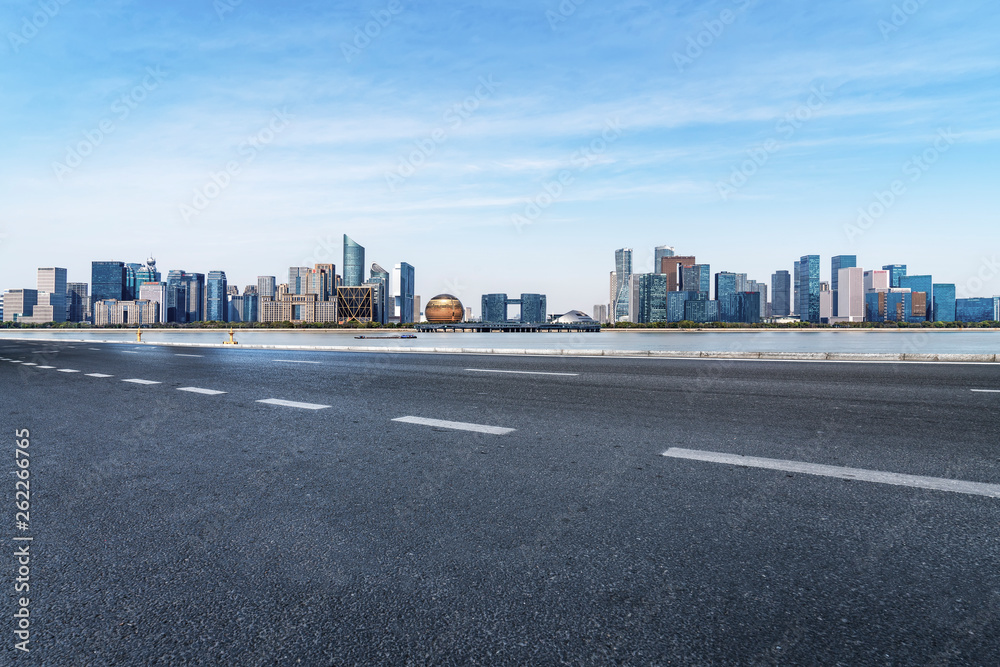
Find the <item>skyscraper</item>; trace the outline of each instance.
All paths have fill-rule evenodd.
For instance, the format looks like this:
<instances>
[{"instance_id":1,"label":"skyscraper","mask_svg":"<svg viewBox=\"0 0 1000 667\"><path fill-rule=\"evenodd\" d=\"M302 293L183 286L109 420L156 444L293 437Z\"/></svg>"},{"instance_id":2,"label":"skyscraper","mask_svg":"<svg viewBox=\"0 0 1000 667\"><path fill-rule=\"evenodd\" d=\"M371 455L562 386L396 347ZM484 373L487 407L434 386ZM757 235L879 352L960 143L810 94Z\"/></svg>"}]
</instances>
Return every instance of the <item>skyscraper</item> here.
<instances>
[{"instance_id":1,"label":"skyscraper","mask_svg":"<svg viewBox=\"0 0 1000 667\"><path fill-rule=\"evenodd\" d=\"M735 296L737 292L737 274L729 272L720 272L715 275L715 299L719 302L720 320L724 322L736 322L736 309Z\"/></svg>"},{"instance_id":2,"label":"skyscraper","mask_svg":"<svg viewBox=\"0 0 1000 667\"><path fill-rule=\"evenodd\" d=\"M838 316L839 302L838 292L839 286L839 273L840 269L845 268L857 267L857 259L856 255L839 255L831 258L831 288L833 292L833 317Z\"/></svg>"},{"instance_id":3,"label":"skyscraper","mask_svg":"<svg viewBox=\"0 0 1000 667\"><path fill-rule=\"evenodd\" d=\"M63 268L48 267L50 268L39 268L37 274L37 290L41 293L48 293L48 304L51 308L51 322L66 322L68 313L66 301L67 287L67 270ZM49 316L47 312L45 317Z\"/></svg>"},{"instance_id":4,"label":"skyscraper","mask_svg":"<svg viewBox=\"0 0 1000 667\"><path fill-rule=\"evenodd\" d=\"M627 319L629 315L630 289L630 277L633 271L633 252L631 248L623 248L615 251L616 269L615 283L617 292L613 308L615 321Z\"/></svg>"},{"instance_id":5,"label":"skyscraper","mask_svg":"<svg viewBox=\"0 0 1000 667\"><path fill-rule=\"evenodd\" d=\"M210 271L205 284L205 319L209 321L228 322L228 285L225 271Z\"/></svg>"},{"instance_id":6,"label":"skyscraper","mask_svg":"<svg viewBox=\"0 0 1000 667\"><path fill-rule=\"evenodd\" d=\"M259 321L259 296L256 285L246 285L242 294L243 304L242 321L247 322L254 322Z\"/></svg>"},{"instance_id":7,"label":"skyscraper","mask_svg":"<svg viewBox=\"0 0 1000 667\"><path fill-rule=\"evenodd\" d=\"M123 300L126 290L126 270L123 262L113 261L92 261L91 294L93 301L109 299Z\"/></svg>"},{"instance_id":8,"label":"skyscraper","mask_svg":"<svg viewBox=\"0 0 1000 667\"><path fill-rule=\"evenodd\" d=\"M67 283L67 297L68 321L73 322L83 322L87 320L89 316L89 304L88 283Z\"/></svg>"},{"instance_id":9,"label":"skyscraper","mask_svg":"<svg viewBox=\"0 0 1000 667\"><path fill-rule=\"evenodd\" d=\"M865 312L864 269L856 267L846 267L838 270L838 290L834 292L834 317L843 318L850 322L860 322L864 321Z\"/></svg>"},{"instance_id":10,"label":"skyscraper","mask_svg":"<svg viewBox=\"0 0 1000 667\"><path fill-rule=\"evenodd\" d=\"M895 264L891 265L885 265L881 269L889 271L890 288L896 288L900 287L899 282L900 277L905 276L907 272L907 266L900 264Z\"/></svg>"},{"instance_id":11,"label":"skyscraper","mask_svg":"<svg viewBox=\"0 0 1000 667\"><path fill-rule=\"evenodd\" d=\"M797 309L800 320L804 322L820 323L820 255L808 255L801 257L797 264L796 281L796 293L799 301Z\"/></svg>"},{"instance_id":12,"label":"skyscraper","mask_svg":"<svg viewBox=\"0 0 1000 667\"><path fill-rule=\"evenodd\" d=\"M381 281L385 282L388 286L390 279L390 274L377 263L372 263L370 270L370 280L374 282Z\"/></svg>"},{"instance_id":13,"label":"skyscraper","mask_svg":"<svg viewBox=\"0 0 1000 667\"><path fill-rule=\"evenodd\" d=\"M640 274L639 279L639 297L638 322L642 323L663 322L667 321L667 280L664 274L655 273L651 274Z\"/></svg>"},{"instance_id":14,"label":"skyscraper","mask_svg":"<svg viewBox=\"0 0 1000 667\"><path fill-rule=\"evenodd\" d=\"M710 265L706 264L693 264L689 266L680 266L681 275L680 286L681 291L693 291L704 292L707 299L710 294L711 286Z\"/></svg>"},{"instance_id":15,"label":"skyscraper","mask_svg":"<svg viewBox=\"0 0 1000 667\"><path fill-rule=\"evenodd\" d=\"M930 306L933 302L933 280L931 275L900 275L898 288L909 288L912 293L921 292L925 294L926 303ZM930 319L932 315L932 309L928 308L924 313L926 319Z\"/></svg>"},{"instance_id":16,"label":"skyscraper","mask_svg":"<svg viewBox=\"0 0 1000 667\"><path fill-rule=\"evenodd\" d=\"M288 278L289 293L295 295L307 294L307 285L308 277L312 270L308 267L289 267Z\"/></svg>"},{"instance_id":17,"label":"skyscraper","mask_svg":"<svg viewBox=\"0 0 1000 667\"><path fill-rule=\"evenodd\" d=\"M198 273L188 273L182 270L171 270L168 274L168 320L171 315L175 318L170 320L178 323L202 321L204 317L205 275ZM221 293L225 296L225 288Z\"/></svg>"},{"instance_id":18,"label":"skyscraper","mask_svg":"<svg viewBox=\"0 0 1000 667\"><path fill-rule=\"evenodd\" d=\"M790 315L791 311L791 276L789 272L784 270L776 271L772 276L772 313L774 317L786 317Z\"/></svg>"},{"instance_id":19,"label":"skyscraper","mask_svg":"<svg viewBox=\"0 0 1000 667\"><path fill-rule=\"evenodd\" d=\"M933 284L932 320L942 322L952 322L956 321L956 284Z\"/></svg>"},{"instance_id":20,"label":"skyscraper","mask_svg":"<svg viewBox=\"0 0 1000 667\"><path fill-rule=\"evenodd\" d=\"M484 294L481 299L481 321L485 323L501 323L507 321L507 294L504 293Z\"/></svg>"},{"instance_id":21,"label":"skyscraper","mask_svg":"<svg viewBox=\"0 0 1000 667\"><path fill-rule=\"evenodd\" d=\"M520 323L543 323L547 321L547 299L546 295L540 294L522 293L520 297L521 308L520 319Z\"/></svg>"},{"instance_id":22,"label":"skyscraper","mask_svg":"<svg viewBox=\"0 0 1000 667\"><path fill-rule=\"evenodd\" d=\"M167 310L167 283L159 282L144 281L139 286L138 299L144 301L155 302L157 305L155 309L155 320L158 324L166 322Z\"/></svg>"},{"instance_id":23,"label":"skyscraper","mask_svg":"<svg viewBox=\"0 0 1000 667\"><path fill-rule=\"evenodd\" d=\"M662 274L663 270L662 259L668 257L673 257L675 254L674 248L669 246L657 246L654 250L654 265L653 272L656 274Z\"/></svg>"},{"instance_id":24,"label":"skyscraper","mask_svg":"<svg viewBox=\"0 0 1000 667\"><path fill-rule=\"evenodd\" d=\"M888 291L890 288L890 282L889 271L885 270L872 270L864 272L864 288L865 292Z\"/></svg>"},{"instance_id":25,"label":"skyscraper","mask_svg":"<svg viewBox=\"0 0 1000 667\"><path fill-rule=\"evenodd\" d=\"M393 271L391 287L392 291L394 318L398 317L401 324L419 321L419 309L415 308L415 268L404 261L395 265Z\"/></svg>"},{"instance_id":26,"label":"skyscraper","mask_svg":"<svg viewBox=\"0 0 1000 667\"><path fill-rule=\"evenodd\" d=\"M350 287L355 287L360 286L365 282L364 278L365 268L365 249L351 239L345 234L343 240L343 265L344 269L343 286Z\"/></svg>"},{"instance_id":27,"label":"skyscraper","mask_svg":"<svg viewBox=\"0 0 1000 667\"><path fill-rule=\"evenodd\" d=\"M258 276L257 283L257 291L258 297L274 299L276 291L276 276Z\"/></svg>"},{"instance_id":28,"label":"skyscraper","mask_svg":"<svg viewBox=\"0 0 1000 667\"><path fill-rule=\"evenodd\" d=\"M367 284L378 286L373 298L375 303L375 319L381 323L386 325L394 310L394 298L390 293L390 274L377 263L372 263L370 270L370 278Z\"/></svg>"},{"instance_id":29,"label":"skyscraper","mask_svg":"<svg viewBox=\"0 0 1000 667\"><path fill-rule=\"evenodd\" d=\"M687 266L691 266L697 263L695 256L672 256L662 258L661 263L661 273L667 275L667 286L668 292L673 292L680 291L680 273L681 267Z\"/></svg>"}]
</instances>

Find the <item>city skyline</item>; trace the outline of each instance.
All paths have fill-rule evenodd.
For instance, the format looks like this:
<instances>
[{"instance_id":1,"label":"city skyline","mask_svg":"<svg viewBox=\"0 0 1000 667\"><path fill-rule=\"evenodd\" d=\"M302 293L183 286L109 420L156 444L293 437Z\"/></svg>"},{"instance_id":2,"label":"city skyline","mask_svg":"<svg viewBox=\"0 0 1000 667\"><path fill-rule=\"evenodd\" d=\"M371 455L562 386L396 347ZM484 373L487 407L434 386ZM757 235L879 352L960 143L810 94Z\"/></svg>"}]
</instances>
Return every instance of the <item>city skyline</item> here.
<instances>
[{"instance_id":1,"label":"city skyline","mask_svg":"<svg viewBox=\"0 0 1000 667\"><path fill-rule=\"evenodd\" d=\"M885 264L877 261L870 263L863 260L857 255L839 255L813 254L791 261L791 285L792 299L791 310L796 313L800 306L794 302L796 265L808 257L818 257L819 282L827 284L834 293L836 282L835 269L838 259L850 259L850 263L869 270L877 270L894 268L911 273L906 278L911 280L916 277L933 277L933 284L944 283L955 285L955 297L961 299L965 298L990 297L1000 295L1000 283L996 292L990 292L989 288L994 279L1000 278L1000 265L989 258L984 258L977 271L966 273L970 276L964 284L951 281L947 276L943 277L933 268L917 267L907 263L899 264ZM711 261L698 260L696 267L700 267L700 281L709 280L712 285L717 285L717 274L744 274L751 283L766 285L763 296L766 303L771 303L775 295L770 292L772 279L776 274L789 269L777 268L767 275L754 277L747 271L741 271L739 267L719 267ZM614 286L616 267L619 261L625 261L629 274L636 275L659 273L651 266L646 270L635 269L632 258L636 254L634 248L620 248L614 251L618 259L612 262L611 278ZM675 260L690 260L694 257L676 251L675 246L659 245L650 249L649 257L669 257ZM607 305L612 312L614 308L613 300L609 298L607 283L605 283L604 293L606 304L598 296L591 305L581 305L578 309L593 314L594 306ZM394 263L392 286L395 287L399 281L400 265L409 273L409 286L413 289L413 266L406 262ZM273 276L265 273L259 273L250 280L228 280L229 285L258 287L261 279ZM345 234L343 250L353 252L360 250L362 263L367 247L358 243ZM288 282L294 280L288 272L300 267L292 265L276 273L276 284L281 284L281 276L289 275ZM373 270L385 272L377 262L369 262L364 265L362 273L367 275ZM32 289L24 281L5 287L0 287L0 294L8 290L17 289ZM74 272L66 269L67 284L86 284L93 288L89 281L73 280ZM221 273L228 278L228 272L224 269L215 269L193 272L205 276L211 273ZM89 260L91 265L109 262L120 262L130 264L123 259L118 260ZM549 314L559 314L573 309L556 309L549 309ZM500 280L493 278L488 283L495 287L498 282L508 282L507 278ZM478 299L473 295L467 294L468 303L478 303ZM337 266L336 262L327 263L317 262L315 266ZM890 282L892 287L899 287L899 276ZM535 288L547 294L546 286L536 284ZM163 266L162 262L154 257L149 257L155 265ZM837 314L838 301L834 297L833 314ZM167 272L184 271L176 269L169 269L162 273L166 281ZM396 294L395 305L398 313L400 299ZM627 254L627 259L622 260L620 255L624 250ZM340 264L343 266L345 255L340 254ZM625 304L623 313L629 313L629 306ZM669 277L666 289L672 291ZM413 297L420 297L422 293L416 292ZM133 262L132 266L137 268L141 265ZM136 285L136 297L138 299L138 285ZM36 267L35 272L41 271L41 267ZM432 297L428 295L423 295L426 300ZM367 282L371 278L364 278L363 282ZM312 265L304 267L312 270ZM715 290L707 290L714 295ZM489 291L480 296L493 293ZM336 272L342 277L342 272ZM819 307L817 302L814 307Z\"/></svg>"},{"instance_id":2,"label":"city skyline","mask_svg":"<svg viewBox=\"0 0 1000 667\"><path fill-rule=\"evenodd\" d=\"M0 113L9 133L0 169L0 287L14 287L39 266L56 264L82 276L72 256L142 258L153 252L165 266L224 270L241 285L286 265L310 265L337 257L341 232L363 240L371 257L406 257L421 268L420 293L452 293L468 301L501 288L511 294L546 289L553 311L592 307L607 292L606 277L577 267L606 265L606 248L634 247L637 273L651 265L654 248L665 243L697 253L706 237L718 240L703 261L763 278L805 252L855 254L870 266L897 260L930 267L961 287L994 255L995 223L990 199L1000 103L994 35L1000 8L986 3L920 4L914 13L894 16L893 4L852 1L802 10L790 2L666 3L660 7L515 2L499 7L412 7L387 1L350 6L259 6L224 0L156 8L115 3L63 4L39 27L31 25L36 5L9 3L0 12L10 66L0 74L8 102ZM503 285L481 272L483 248L505 259ZM765 257L746 257L745 248L757 248Z\"/></svg>"}]
</instances>

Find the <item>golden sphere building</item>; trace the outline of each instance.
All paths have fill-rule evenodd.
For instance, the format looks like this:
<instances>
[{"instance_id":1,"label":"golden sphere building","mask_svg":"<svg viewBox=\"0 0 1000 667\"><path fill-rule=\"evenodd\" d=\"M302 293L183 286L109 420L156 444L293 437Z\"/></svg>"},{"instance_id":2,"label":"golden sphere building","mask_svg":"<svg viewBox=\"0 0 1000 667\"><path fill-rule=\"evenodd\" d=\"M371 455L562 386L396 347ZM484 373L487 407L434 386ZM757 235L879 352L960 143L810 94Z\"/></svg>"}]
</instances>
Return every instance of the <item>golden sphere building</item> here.
<instances>
[{"instance_id":1,"label":"golden sphere building","mask_svg":"<svg viewBox=\"0 0 1000 667\"><path fill-rule=\"evenodd\" d=\"M460 300L449 294L440 294L428 301L424 308L424 314L428 323L435 324L452 324L461 323L464 318L464 308Z\"/></svg>"}]
</instances>

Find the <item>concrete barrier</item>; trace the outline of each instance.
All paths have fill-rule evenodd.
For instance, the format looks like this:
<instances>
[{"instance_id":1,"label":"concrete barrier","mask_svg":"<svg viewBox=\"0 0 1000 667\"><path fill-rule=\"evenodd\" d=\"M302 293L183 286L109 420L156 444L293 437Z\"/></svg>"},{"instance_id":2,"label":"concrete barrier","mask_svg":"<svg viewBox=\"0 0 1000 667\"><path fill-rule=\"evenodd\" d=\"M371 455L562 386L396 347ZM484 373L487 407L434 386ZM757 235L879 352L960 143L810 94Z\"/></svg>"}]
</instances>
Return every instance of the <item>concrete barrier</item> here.
<instances>
[{"instance_id":1,"label":"concrete barrier","mask_svg":"<svg viewBox=\"0 0 1000 667\"><path fill-rule=\"evenodd\" d=\"M109 344L151 347L214 348L234 350L272 350L350 352L406 354L457 354L523 356L566 356L589 357L707 359L730 360L846 361L868 362L1000 363L1000 355L994 354L837 353L759 352L628 350L572 349L526 349L439 347L427 348L407 346L373 347L357 345L331 346L244 344L234 347L218 343L192 342L138 342L125 340L42 338L32 336L28 338L0 338L0 342L25 340L39 342Z\"/></svg>"}]
</instances>

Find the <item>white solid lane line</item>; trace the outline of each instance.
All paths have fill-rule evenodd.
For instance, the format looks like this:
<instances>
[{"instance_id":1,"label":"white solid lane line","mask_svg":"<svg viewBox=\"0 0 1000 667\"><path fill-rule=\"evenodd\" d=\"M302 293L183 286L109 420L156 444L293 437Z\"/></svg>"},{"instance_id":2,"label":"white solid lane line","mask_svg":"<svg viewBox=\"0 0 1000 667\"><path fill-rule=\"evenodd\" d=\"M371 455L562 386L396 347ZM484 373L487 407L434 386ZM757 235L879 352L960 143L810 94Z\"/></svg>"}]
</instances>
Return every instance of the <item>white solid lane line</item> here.
<instances>
[{"instance_id":1,"label":"white solid lane line","mask_svg":"<svg viewBox=\"0 0 1000 667\"><path fill-rule=\"evenodd\" d=\"M183 354L177 353L179 354L175 354L175 356L184 357L202 357L205 355L195 354Z\"/></svg>"},{"instance_id":2,"label":"white solid lane line","mask_svg":"<svg viewBox=\"0 0 1000 667\"><path fill-rule=\"evenodd\" d=\"M1000 393L1000 390L986 389L971 389L972 392L983 393Z\"/></svg>"},{"instance_id":3,"label":"white solid lane line","mask_svg":"<svg viewBox=\"0 0 1000 667\"><path fill-rule=\"evenodd\" d=\"M58 372L71 373L77 373L81 372L79 370L69 369L58 369L57 373Z\"/></svg>"},{"instance_id":4,"label":"white solid lane line","mask_svg":"<svg viewBox=\"0 0 1000 667\"><path fill-rule=\"evenodd\" d=\"M159 384L161 383L157 381L153 381L142 379L124 379L123 382L139 384L146 385L150 385Z\"/></svg>"},{"instance_id":5,"label":"white solid lane line","mask_svg":"<svg viewBox=\"0 0 1000 667\"><path fill-rule=\"evenodd\" d=\"M182 387L177 390L188 392L207 395L218 395L228 393L223 391L207 389L195 387Z\"/></svg>"},{"instance_id":6,"label":"white solid lane line","mask_svg":"<svg viewBox=\"0 0 1000 667\"><path fill-rule=\"evenodd\" d=\"M457 430L469 431L489 434L502 435L515 431L517 429L450 421L408 416L392 419L392 421Z\"/></svg>"},{"instance_id":7,"label":"white solid lane line","mask_svg":"<svg viewBox=\"0 0 1000 667\"><path fill-rule=\"evenodd\" d=\"M676 448L670 448L661 455L667 457L792 472L852 480L886 484L1000 498L1000 484L991 484L861 469L737 455L724 453Z\"/></svg>"},{"instance_id":8,"label":"white solid lane line","mask_svg":"<svg viewBox=\"0 0 1000 667\"><path fill-rule=\"evenodd\" d=\"M281 406L314 410L318 410L333 407L328 405L317 404L298 402L279 399L262 399L255 402Z\"/></svg>"},{"instance_id":9,"label":"white solid lane line","mask_svg":"<svg viewBox=\"0 0 1000 667\"><path fill-rule=\"evenodd\" d=\"M471 372L494 373L522 374L529 375L567 376L578 376L578 373L548 372L536 372L530 371L508 370L480 369L468 368L464 370Z\"/></svg>"},{"instance_id":10,"label":"white solid lane line","mask_svg":"<svg viewBox=\"0 0 1000 667\"><path fill-rule=\"evenodd\" d=\"M274 360L274 362L289 363L313 364L320 364L323 362L313 361L289 360L279 359Z\"/></svg>"}]
</instances>

